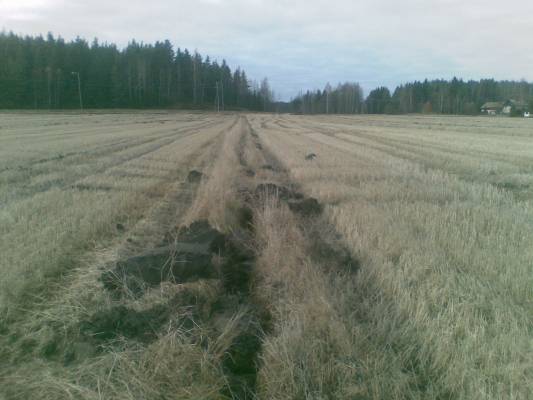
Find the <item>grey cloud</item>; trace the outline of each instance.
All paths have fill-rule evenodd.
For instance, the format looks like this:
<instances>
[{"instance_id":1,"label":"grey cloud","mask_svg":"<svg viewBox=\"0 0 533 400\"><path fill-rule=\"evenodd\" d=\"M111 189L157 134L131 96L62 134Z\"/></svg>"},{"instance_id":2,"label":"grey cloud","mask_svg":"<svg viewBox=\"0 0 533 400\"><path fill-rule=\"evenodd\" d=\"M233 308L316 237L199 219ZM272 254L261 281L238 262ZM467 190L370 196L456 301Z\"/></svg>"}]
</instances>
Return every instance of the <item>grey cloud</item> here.
<instances>
[{"instance_id":1,"label":"grey cloud","mask_svg":"<svg viewBox=\"0 0 533 400\"><path fill-rule=\"evenodd\" d=\"M172 0L135 1L27 0L0 0L0 27L20 33L36 34L51 31L68 39L78 35L90 39L96 36L101 40L125 45L132 38L148 42L167 38L178 46L193 49L220 59L224 56L232 66L240 65L254 78L270 77L275 90L286 100L301 88L320 88L328 81L333 84L342 80L360 81L366 89L382 84L392 85L414 79L460 76L467 78L494 77L501 79L533 79L533 53L527 45L533 26L533 1L517 0L512 3L456 0L405 0L352 1L300 0L200 0L196 1Z\"/></svg>"}]
</instances>

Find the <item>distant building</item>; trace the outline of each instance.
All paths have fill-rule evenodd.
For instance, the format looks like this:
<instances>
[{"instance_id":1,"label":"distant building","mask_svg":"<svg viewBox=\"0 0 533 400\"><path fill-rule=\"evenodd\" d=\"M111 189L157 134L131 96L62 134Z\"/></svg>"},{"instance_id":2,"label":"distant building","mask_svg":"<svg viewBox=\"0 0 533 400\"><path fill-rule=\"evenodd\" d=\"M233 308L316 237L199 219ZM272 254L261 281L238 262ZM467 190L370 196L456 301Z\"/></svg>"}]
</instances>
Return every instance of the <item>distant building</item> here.
<instances>
[{"instance_id":1,"label":"distant building","mask_svg":"<svg viewBox=\"0 0 533 400\"><path fill-rule=\"evenodd\" d=\"M527 103L513 100L507 100L504 104L503 111L502 109L503 114L508 115L522 115L524 112L528 111L528 107Z\"/></svg>"},{"instance_id":2,"label":"distant building","mask_svg":"<svg viewBox=\"0 0 533 400\"><path fill-rule=\"evenodd\" d=\"M504 107L504 103L502 102L486 102L481 108L481 113L487 114L490 115L496 115L502 113L502 111Z\"/></svg>"},{"instance_id":3,"label":"distant building","mask_svg":"<svg viewBox=\"0 0 533 400\"><path fill-rule=\"evenodd\" d=\"M484 104L481 108L481 113L489 115L496 115L501 114L509 116L512 115L521 115L529 111L527 103L526 103L510 99L503 102L488 102Z\"/></svg>"}]
</instances>

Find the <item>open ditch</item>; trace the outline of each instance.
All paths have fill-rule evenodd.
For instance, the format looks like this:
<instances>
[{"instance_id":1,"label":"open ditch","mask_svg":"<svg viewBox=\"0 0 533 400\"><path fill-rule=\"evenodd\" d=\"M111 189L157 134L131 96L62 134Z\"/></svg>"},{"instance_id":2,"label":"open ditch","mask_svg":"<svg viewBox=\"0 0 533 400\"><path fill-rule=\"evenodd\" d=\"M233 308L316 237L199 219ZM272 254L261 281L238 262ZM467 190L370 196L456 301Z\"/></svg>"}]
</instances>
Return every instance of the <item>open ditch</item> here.
<instances>
[{"instance_id":1,"label":"open ditch","mask_svg":"<svg viewBox=\"0 0 533 400\"><path fill-rule=\"evenodd\" d=\"M41 356L67 365L83 359L84 355L95 355L115 345L122 346L125 340L131 343L149 344L171 330L178 330L191 337L191 342L208 349L208 340L196 329L205 325L214 336L219 335L224 322L238 314L236 330L219 361L227 383L220 393L223 398L242 399L256 399L257 376L260 365L261 347L264 337L272 332L273 320L262 297L255 293L254 268L258 250L255 229L254 212L263 208L266 202L273 198L286 205L297 217L299 227L308 239L308 251L312 258L333 271L357 272L359 263L342 244L339 236L332 227L324 225L322 214L324 207L317 199L303 195L296 184L292 183L281 163L262 145L258 136L245 118L242 122L243 132L237 148L240 171L234 182L239 182L236 205L231 205L238 224L226 233L215 228L206 220L198 220L188 225L167 230L150 248L132 252L107 266L100 275L102 285L115 301L113 306L93 312L78 323L79 339L62 349L57 338L41 349ZM173 296L145 307L138 306L146 294L165 285L174 285L177 291ZM200 170L191 170L186 178L188 186L195 187L208 177ZM208 285L216 295L208 295L196 285Z\"/></svg>"},{"instance_id":2,"label":"open ditch","mask_svg":"<svg viewBox=\"0 0 533 400\"><path fill-rule=\"evenodd\" d=\"M111 268L102 273L101 278L104 287L116 297L142 297L149 287L155 287L164 282L182 284L205 280L216 281L221 289L216 301L207 307L198 297L185 292L175 297L165 304L159 304L146 310L138 311L121 305L94 314L80 325L80 330L93 341L108 343L120 337L147 343L156 339L161 328L171 323L185 330L192 330L194 324L211 325L213 321L240 310L245 310L239 321L238 332L225 352L221 364L228 383L221 394L225 397L237 399L253 399L257 369L256 364L265 324L268 318L263 309L254 302L250 293L255 255L251 244L253 240L253 223L251 210L244 206L237 210L239 226L230 233L225 234L212 227L207 220L196 221L188 226L167 232L161 246L118 262Z\"/></svg>"},{"instance_id":3,"label":"open ditch","mask_svg":"<svg viewBox=\"0 0 533 400\"><path fill-rule=\"evenodd\" d=\"M259 136L248 122L248 129L255 146L260 151L262 158L266 161L258 168L272 170L272 179L260 183L256 186L254 194L256 198L264 200L269 197L273 197L286 204L292 213L296 215L300 230L304 233L308 246L307 251L313 260L330 272L346 272L356 274L360 267L360 261L352 255L348 248L342 242L342 237L331 224L321 217L324 207L316 198L304 195L298 185L290 179L288 172L276 156L261 143ZM320 156L314 153L310 153L305 156L305 161L313 161ZM249 170L254 171L252 167L246 166Z\"/></svg>"},{"instance_id":4,"label":"open ditch","mask_svg":"<svg viewBox=\"0 0 533 400\"><path fill-rule=\"evenodd\" d=\"M121 339L149 344L172 326L194 335L194 326L206 326L214 332L233 316L238 315L237 325L219 363L227 383L220 395L225 398L242 399L255 399L258 356L260 352L262 339L270 324L270 317L266 309L255 298L253 292L253 273L255 261L253 210L264 197L262 191L272 189L260 187L240 192L238 204L231 207L238 224L228 232L222 232L211 226L207 220L197 220L187 226L183 226L168 230L162 239L151 248L123 258L106 267L100 277L103 286L117 301L117 305L97 312L80 322L79 329L85 340L104 348ZM140 299L153 289L168 284L181 287L180 293L167 301L144 309L124 305L121 299ZM202 297L198 292L190 293L188 287L199 282L210 282L217 291L216 300ZM191 186L210 178L200 171L191 169L186 179ZM204 337L192 338L201 346L207 346ZM238 146L240 155L247 142L244 136ZM244 158L240 157L241 167L245 167Z\"/></svg>"}]
</instances>

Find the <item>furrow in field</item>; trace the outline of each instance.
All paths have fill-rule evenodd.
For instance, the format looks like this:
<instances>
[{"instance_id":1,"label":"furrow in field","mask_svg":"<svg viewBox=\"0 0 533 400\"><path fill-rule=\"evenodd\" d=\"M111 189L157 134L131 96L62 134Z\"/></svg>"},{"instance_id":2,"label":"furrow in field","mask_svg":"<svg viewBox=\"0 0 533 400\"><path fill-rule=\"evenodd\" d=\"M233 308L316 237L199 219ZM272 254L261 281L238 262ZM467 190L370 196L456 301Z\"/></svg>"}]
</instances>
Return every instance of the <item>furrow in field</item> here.
<instances>
[{"instance_id":1,"label":"furrow in field","mask_svg":"<svg viewBox=\"0 0 533 400\"><path fill-rule=\"evenodd\" d=\"M84 188L70 188L66 189L54 188L13 204L8 208L3 209L0 215L2 222L0 230L2 253L1 268L4 275L4 282L7 286L2 291L2 304L10 297L20 294L35 295L35 290L27 290L27 282L31 286L71 268L70 263L96 239L99 244L106 238L116 233L113 223L127 224L139 218L147 207L166 193L166 185L177 179L183 179L184 172L180 166L190 161L189 156L198 154L198 150L225 129L223 124L220 128L189 135L165 146L161 146L150 152L150 160L145 156L130 160L127 171L143 171L137 167L147 166L148 176L121 176L118 169L114 169L115 174L101 174L92 176L92 180L85 179L79 183Z\"/></svg>"},{"instance_id":2,"label":"furrow in field","mask_svg":"<svg viewBox=\"0 0 533 400\"><path fill-rule=\"evenodd\" d=\"M340 343L338 352L324 352L315 365L319 374L325 364L335 372L337 382L314 389L313 396L343 398L446 398L469 399L502 398L527 399L532 393L527 365L533 365L533 354L529 348L530 336L527 320L530 288L528 283L531 234L529 224L533 217L529 209L508 194L481 182L463 180L441 171L421 168L420 163L370 147L369 143L352 143L305 128L300 134L297 129L263 128L258 123L255 128L264 143L281 161L292 179L300 183L304 192L319 199L325 206L325 216L341 235L344 242L362 263L356 279L336 280L332 287L331 304L348 332L346 336L339 334L345 328L338 328L333 336ZM303 381L290 387L304 387L313 365L303 351L293 353L294 365L306 364L306 371L298 371ZM281 340L270 350L275 353L287 348ZM311 152L318 156L311 161L305 158ZM288 367L284 369L278 364L279 371L295 371ZM280 372L275 377L289 374Z\"/></svg>"}]
</instances>

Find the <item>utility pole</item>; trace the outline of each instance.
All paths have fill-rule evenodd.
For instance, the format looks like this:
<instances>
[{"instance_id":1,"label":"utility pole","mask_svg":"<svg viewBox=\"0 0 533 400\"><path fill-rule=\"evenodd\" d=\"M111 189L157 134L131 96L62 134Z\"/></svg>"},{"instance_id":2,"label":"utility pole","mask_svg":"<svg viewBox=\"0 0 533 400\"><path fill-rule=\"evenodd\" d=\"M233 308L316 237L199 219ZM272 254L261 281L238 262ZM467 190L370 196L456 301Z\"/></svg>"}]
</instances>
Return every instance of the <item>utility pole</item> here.
<instances>
[{"instance_id":1,"label":"utility pole","mask_svg":"<svg viewBox=\"0 0 533 400\"><path fill-rule=\"evenodd\" d=\"M222 111L225 111L224 98L224 90L222 81L220 82L221 92L222 109Z\"/></svg>"},{"instance_id":2,"label":"utility pole","mask_svg":"<svg viewBox=\"0 0 533 400\"><path fill-rule=\"evenodd\" d=\"M78 72L71 72L72 75L76 75L77 76L78 84L79 101L80 105L80 110L83 111L83 104L82 99L81 84L80 73Z\"/></svg>"},{"instance_id":3,"label":"utility pole","mask_svg":"<svg viewBox=\"0 0 533 400\"><path fill-rule=\"evenodd\" d=\"M220 112L220 101L219 90L218 81L216 81L216 95L215 104L215 108L217 112Z\"/></svg>"}]
</instances>

